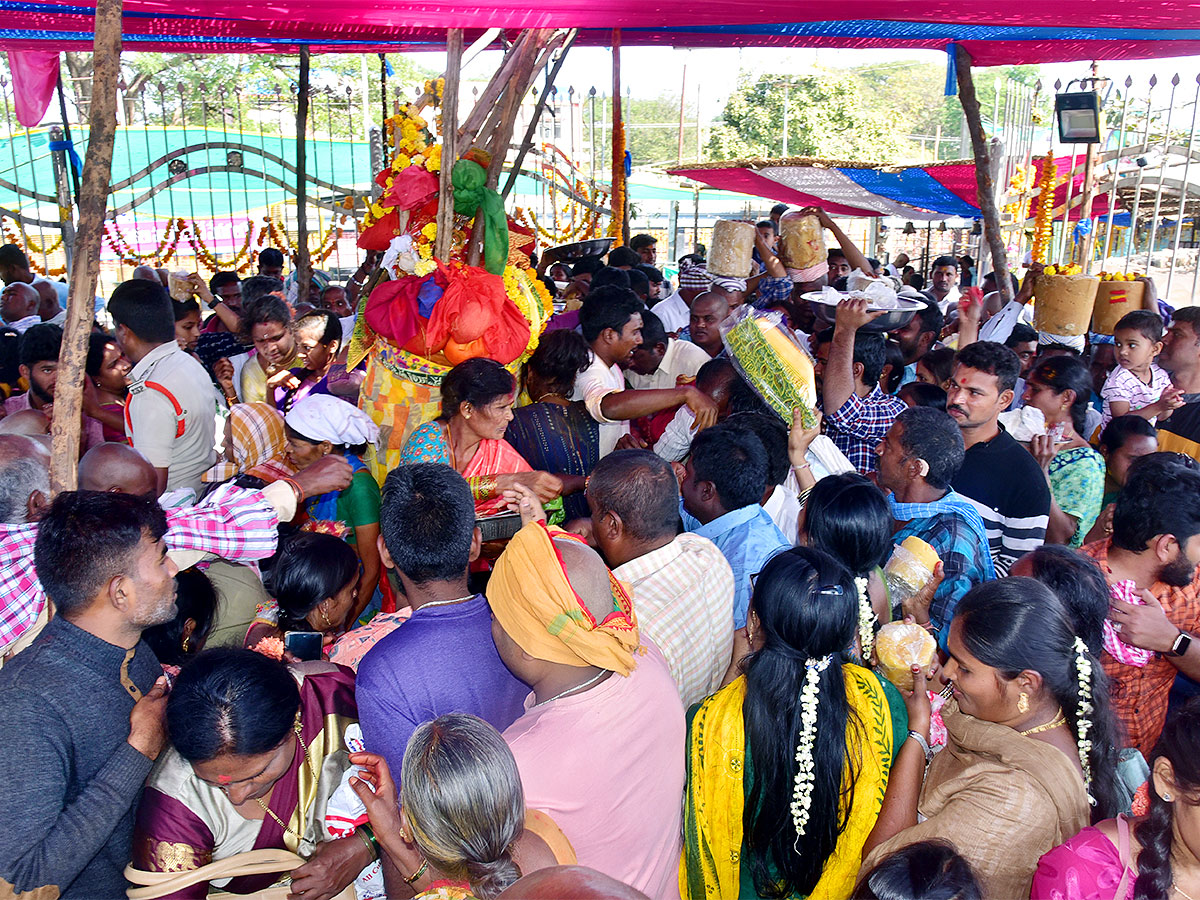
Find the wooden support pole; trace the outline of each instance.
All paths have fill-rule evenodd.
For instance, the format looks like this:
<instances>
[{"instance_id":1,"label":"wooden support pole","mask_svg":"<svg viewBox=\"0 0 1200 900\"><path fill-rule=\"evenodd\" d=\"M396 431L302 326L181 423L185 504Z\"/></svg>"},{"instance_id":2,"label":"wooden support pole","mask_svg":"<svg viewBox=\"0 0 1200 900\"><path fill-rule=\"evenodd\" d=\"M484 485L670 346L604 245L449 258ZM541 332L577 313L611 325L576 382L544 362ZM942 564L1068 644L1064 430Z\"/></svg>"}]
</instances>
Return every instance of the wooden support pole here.
<instances>
[{"instance_id":1,"label":"wooden support pole","mask_svg":"<svg viewBox=\"0 0 1200 900\"><path fill-rule=\"evenodd\" d=\"M104 220L109 191L116 123L117 84L120 74L122 0L97 0L94 24L93 63L94 67L89 117L89 138L79 197L79 216L63 340L60 353L51 436L52 450L51 485L53 493L76 489L82 419L82 396L84 373L98 280Z\"/></svg>"},{"instance_id":2,"label":"wooden support pole","mask_svg":"<svg viewBox=\"0 0 1200 900\"><path fill-rule=\"evenodd\" d=\"M1079 223L1091 218L1094 198L1096 194L1096 176L1098 157L1100 147L1099 143L1090 143L1088 147L1085 163ZM1095 235L1094 230L1090 229L1076 245L1074 249L1079 258L1074 260L1082 265L1084 274L1090 274L1091 258ZM1098 78L1098 65L1094 60L1091 67L1093 78ZM1065 220L1069 226L1069 213Z\"/></svg>"},{"instance_id":3,"label":"wooden support pole","mask_svg":"<svg viewBox=\"0 0 1200 900\"><path fill-rule=\"evenodd\" d=\"M507 199L515 184L523 162L532 145L536 130L550 93L550 89L554 84L566 56L575 40L578 31L573 29L567 38L546 80L545 88L539 97L518 152L517 158L501 195Z\"/></svg>"},{"instance_id":4,"label":"wooden support pole","mask_svg":"<svg viewBox=\"0 0 1200 900\"><path fill-rule=\"evenodd\" d=\"M624 125L622 111L620 54L621 50L621 30L613 29L612 47L613 59L612 82L612 112L613 134L612 184L613 215L619 226L622 244L628 244L629 236L627 190L624 167L626 141L624 137Z\"/></svg>"},{"instance_id":5,"label":"wooden support pole","mask_svg":"<svg viewBox=\"0 0 1200 900\"><path fill-rule=\"evenodd\" d=\"M452 169L457 159L457 109L463 50L463 30L458 28L448 29L448 54L442 103L442 145L441 168L439 176L439 202L436 221L437 227L434 251L434 257L445 262L449 258L454 220L453 202Z\"/></svg>"},{"instance_id":6,"label":"wooden support pole","mask_svg":"<svg viewBox=\"0 0 1200 900\"><path fill-rule=\"evenodd\" d=\"M1000 213L997 205L991 165L991 155L982 125L980 107L973 80L970 54L959 44L956 48L956 68L960 100L970 137L974 157L978 202L983 218L983 242L989 249L997 287L1005 304L1013 298L1007 256L1000 228Z\"/></svg>"},{"instance_id":7,"label":"wooden support pole","mask_svg":"<svg viewBox=\"0 0 1200 900\"><path fill-rule=\"evenodd\" d=\"M297 222L297 253L293 262L296 272L296 280L299 303L307 300L312 279L312 269L308 243L307 216L307 172L306 168L307 154L307 122L309 106L310 72L310 53L309 46L301 46L296 124L297 157L296 162Z\"/></svg>"}]
</instances>

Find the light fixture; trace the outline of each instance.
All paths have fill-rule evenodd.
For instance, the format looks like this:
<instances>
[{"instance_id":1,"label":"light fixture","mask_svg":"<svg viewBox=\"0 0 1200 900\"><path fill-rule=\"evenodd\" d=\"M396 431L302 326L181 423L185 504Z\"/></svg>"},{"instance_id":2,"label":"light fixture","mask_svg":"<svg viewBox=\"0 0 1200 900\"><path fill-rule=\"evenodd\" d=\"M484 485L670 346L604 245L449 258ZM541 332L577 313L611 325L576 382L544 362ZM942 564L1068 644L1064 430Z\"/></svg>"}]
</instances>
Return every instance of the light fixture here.
<instances>
[{"instance_id":1,"label":"light fixture","mask_svg":"<svg viewBox=\"0 0 1200 900\"><path fill-rule=\"evenodd\" d=\"M945 232L947 229L946 223L944 220L940 222L937 230L940 232Z\"/></svg>"},{"instance_id":2,"label":"light fixture","mask_svg":"<svg viewBox=\"0 0 1200 900\"><path fill-rule=\"evenodd\" d=\"M1063 143L1098 143L1102 141L1101 133L1100 104L1099 94L1095 91L1081 91L1069 93L1060 93L1055 95L1055 113L1058 129L1059 140Z\"/></svg>"},{"instance_id":3,"label":"light fixture","mask_svg":"<svg viewBox=\"0 0 1200 900\"><path fill-rule=\"evenodd\" d=\"M982 224L980 220L975 220L971 232L971 236L978 236L982 235L983 231Z\"/></svg>"},{"instance_id":4,"label":"light fixture","mask_svg":"<svg viewBox=\"0 0 1200 900\"><path fill-rule=\"evenodd\" d=\"M903 233L907 235L916 234L916 229L912 221L907 221L904 226Z\"/></svg>"}]
</instances>

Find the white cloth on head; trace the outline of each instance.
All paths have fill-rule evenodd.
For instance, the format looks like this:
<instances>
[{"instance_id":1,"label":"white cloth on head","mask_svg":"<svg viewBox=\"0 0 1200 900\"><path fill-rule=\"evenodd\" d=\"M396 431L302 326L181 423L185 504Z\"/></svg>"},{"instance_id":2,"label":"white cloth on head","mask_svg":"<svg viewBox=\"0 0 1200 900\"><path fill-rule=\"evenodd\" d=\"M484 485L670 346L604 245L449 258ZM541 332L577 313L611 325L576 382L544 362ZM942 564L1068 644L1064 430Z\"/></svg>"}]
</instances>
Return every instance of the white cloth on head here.
<instances>
[{"instance_id":1,"label":"white cloth on head","mask_svg":"<svg viewBox=\"0 0 1200 900\"><path fill-rule=\"evenodd\" d=\"M1046 332L1038 331L1038 340L1039 350L1044 349L1046 345L1055 344L1067 346L1080 353L1084 352L1086 336L1082 335L1071 336L1065 335L1058 335Z\"/></svg>"},{"instance_id":2,"label":"white cloth on head","mask_svg":"<svg viewBox=\"0 0 1200 900\"><path fill-rule=\"evenodd\" d=\"M341 399L328 394L314 394L301 399L285 416L285 423L300 435L316 442L327 441L336 446L353 446L361 444L375 444L379 435L379 428L366 413Z\"/></svg>"},{"instance_id":3,"label":"white cloth on head","mask_svg":"<svg viewBox=\"0 0 1200 900\"><path fill-rule=\"evenodd\" d=\"M747 288L746 280L738 278L719 276L712 276L712 284L727 291L734 292L744 292Z\"/></svg>"}]
</instances>

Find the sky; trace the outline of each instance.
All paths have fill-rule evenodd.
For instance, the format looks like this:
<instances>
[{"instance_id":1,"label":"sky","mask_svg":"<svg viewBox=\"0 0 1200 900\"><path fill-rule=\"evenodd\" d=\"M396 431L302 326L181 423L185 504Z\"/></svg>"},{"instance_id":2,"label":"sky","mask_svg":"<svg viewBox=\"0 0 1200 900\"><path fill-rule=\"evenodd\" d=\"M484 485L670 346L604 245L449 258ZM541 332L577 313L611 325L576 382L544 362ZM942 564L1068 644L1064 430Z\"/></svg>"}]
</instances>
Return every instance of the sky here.
<instances>
[{"instance_id":1,"label":"sky","mask_svg":"<svg viewBox=\"0 0 1200 900\"><path fill-rule=\"evenodd\" d=\"M677 96L687 67L687 96L690 104L699 96L702 117L707 121L720 114L726 100L736 86L739 69L797 75L813 70L914 61L944 66L947 58L941 51L911 50L787 49L777 48L681 49L653 47L625 47L622 52L622 86L630 88L634 97L655 98L665 93ZM1166 104L1170 77L1177 72L1182 77L1176 100L1177 109L1190 102L1196 89L1195 77L1200 71L1200 56L1154 60L1101 62L1100 74L1122 84L1127 76L1135 78L1134 96L1144 95L1150 75L1159 75L1159 103ZM584 94L594 85L601 94L611 92L611 52L603 48L584 47L571 50L556 81L561 92L572 86ZM1065 82L1090 75L1090 61L1043 65L1042 74L1048 89L1057 78ZM486 79L499 61L499 51L489 51L479 54L464 73L466 78ZM432 68L445 68L445 54L420 54L419 62Z\"/></svg>"}]
</instances>

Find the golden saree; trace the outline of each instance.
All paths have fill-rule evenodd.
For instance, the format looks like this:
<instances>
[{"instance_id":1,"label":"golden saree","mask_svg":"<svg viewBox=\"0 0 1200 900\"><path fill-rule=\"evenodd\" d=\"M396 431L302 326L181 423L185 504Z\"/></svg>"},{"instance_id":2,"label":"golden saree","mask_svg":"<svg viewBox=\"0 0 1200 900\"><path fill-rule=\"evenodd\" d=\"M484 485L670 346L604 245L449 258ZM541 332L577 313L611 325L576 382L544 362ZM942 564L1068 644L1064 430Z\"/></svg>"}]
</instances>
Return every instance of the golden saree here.
<instances>
[{"instance_id":1,"label":"golden saree","mask_svg":"<svg viewBox=\"0 0 1200 900\"><path fill-rule=\"evenodd\" d=\"M748 785L746 771L748 764L743 713L746 683L744 675L699 705L689 726L688 771L684 816L684 850L680 866L680 889L683 899L756 897L748 873L742 873L740 863L746 849L743 843L743 814ZM842 666L849 706L856 716L847 725L847 748L856 758L858 774L844 828L815 888L807 895L812 900L841 900L851 894L861 861L862 848L880 812L895 747L895 732L908 729L905 719L894 719L891 699L877 675L861 667L848 664Z\"/></svg>"},{"instance_id":2,"label":"golden saree","mask_svg":"<svg viewBox=\"0 0 1200 900\"><path fill-rule=\"evenodd\" d=\"M357 721L353 674L346 669L330 665L326 670L305 674L293 667L301 693L300 728L308 759L298 746L287 772L277 781L267 802L270 812L260 821L242 817L222 790L197 779L190 765L172 748L161 755L149 779L137 812L133 845L133 866L149 872L182 872L253 849L287 849L308 859L317 844L330 837L324 823L325 806L349 764L344 744L345 728ZM278 875L239 876L217 886L235 893L250 893L270 886ZM204 900L209 884L201 883L171 895L171 900Z\"/></svg>"}]
</instances>

